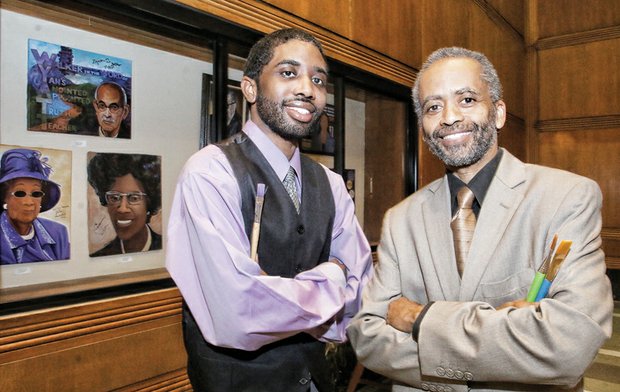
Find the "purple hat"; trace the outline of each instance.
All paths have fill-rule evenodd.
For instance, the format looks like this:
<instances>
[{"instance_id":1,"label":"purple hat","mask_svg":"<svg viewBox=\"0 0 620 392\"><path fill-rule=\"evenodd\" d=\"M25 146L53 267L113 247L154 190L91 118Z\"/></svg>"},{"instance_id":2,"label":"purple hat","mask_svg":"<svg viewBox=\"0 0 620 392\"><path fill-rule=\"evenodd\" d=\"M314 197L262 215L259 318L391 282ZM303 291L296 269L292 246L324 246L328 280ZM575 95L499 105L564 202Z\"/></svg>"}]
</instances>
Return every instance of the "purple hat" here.
<instances>
[{"instance_id":1,"label":"purple hat","mask_svg":"<svg viewBox=\"0 0 620 392\"><path fill-rule=\"evenodd\" d=\"M46 183L45 193L41 205L41 212L47 211L55 206L58 202L60 198L60 185L48 179L52 169L47 163L47 157L41 158L41 154L39 151L27 149L12 149L4 152L0 161L0 184L16 178L32 178L40 180ZM3 199L5 195L0 195Z\"/></svg>"}]
</instances>

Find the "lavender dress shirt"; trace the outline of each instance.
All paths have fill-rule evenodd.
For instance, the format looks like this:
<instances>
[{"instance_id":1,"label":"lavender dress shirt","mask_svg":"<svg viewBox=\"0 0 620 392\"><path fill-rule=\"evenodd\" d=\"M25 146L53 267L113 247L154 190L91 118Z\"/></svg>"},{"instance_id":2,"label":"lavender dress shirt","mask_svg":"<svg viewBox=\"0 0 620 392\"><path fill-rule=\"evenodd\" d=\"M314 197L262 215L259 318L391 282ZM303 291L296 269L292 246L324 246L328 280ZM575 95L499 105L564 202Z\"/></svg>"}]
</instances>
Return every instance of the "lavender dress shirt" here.
<instances>
[{"instance_id":1,"label":"lavender dress shirt","mask_svg":"<svg viewBox=\"0 0 620 392\"><path fill-rule=\"evenodd\" d=\"M251 259L249 235L245 231L241 207L241 194L232 169L223 152L216 146L210 145L196 153L188 160L179 177L170 216L167 237L166 267L180 290L206 340L210 343L219 346L253 351L265 345L330 322L329 330L318 339L325 341L346 341L345 329L360 307L362 288L372 275L372 260L369 246L354 214L354 205L340 176L325 168L335 202L335 215L330 253L330 258L336 258L347 266L346 279L339 266L329 262L323 263L292 278L261 275L259 265ZM299 175L302 169L298 149L289 163L286 157L255 124L249 121L243 130L263 154L279 178L283 180L291 164ZM298 190L301 195L301 178L298 178Z\"/></svg>"}]
</instances>

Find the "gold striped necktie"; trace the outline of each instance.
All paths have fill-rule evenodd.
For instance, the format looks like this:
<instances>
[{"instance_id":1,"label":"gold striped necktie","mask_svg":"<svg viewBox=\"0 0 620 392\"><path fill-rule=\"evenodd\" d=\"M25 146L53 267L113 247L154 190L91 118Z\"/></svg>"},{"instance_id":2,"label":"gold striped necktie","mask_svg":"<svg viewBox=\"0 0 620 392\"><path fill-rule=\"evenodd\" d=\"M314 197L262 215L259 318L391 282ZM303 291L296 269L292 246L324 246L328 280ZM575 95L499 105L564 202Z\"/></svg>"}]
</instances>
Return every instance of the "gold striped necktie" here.
<instances>
[{"instance_id":1,"label":"gold striped necktie","mask_svg":"<svg viewBox=\"0 0 620 392\"><path fill-rule=\"evenodd\" d=\"M467 186L463 186L457 193L458 210L452 220L451 224L451 228L453 232L454 245L456 254L457 268L461 278L465 267L465 263L469 250L472 239L474 234L476 222L476 217L472 209L472 205L475 198L474 194Z\"/></svg>"}]
</instances>

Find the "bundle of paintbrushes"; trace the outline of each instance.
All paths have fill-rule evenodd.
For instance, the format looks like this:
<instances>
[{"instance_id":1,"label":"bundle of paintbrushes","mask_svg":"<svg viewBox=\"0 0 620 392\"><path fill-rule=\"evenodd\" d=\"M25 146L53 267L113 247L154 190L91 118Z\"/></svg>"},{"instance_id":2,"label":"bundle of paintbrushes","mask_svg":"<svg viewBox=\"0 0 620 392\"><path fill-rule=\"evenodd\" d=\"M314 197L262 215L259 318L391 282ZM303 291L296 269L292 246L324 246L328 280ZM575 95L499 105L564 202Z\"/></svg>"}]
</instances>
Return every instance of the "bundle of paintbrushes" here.
<instances>
[{"instance_id":1,"label":"bundle of paintbrushes","mask_svg":"<svg viewBox=\"0 0 620 392\"><path fill-rule=\"evenodd\" d=\"M529 302L538 302L547 295L550 287L558 272L560 267L570 250L573 241L566 240L562 240L555 250L555 246L558 236L555 234L551 243L550 248L537 272L528 292L526 299Z\"/></svg>"},{"instance_id":2,"label":"bundle of paintbrushes","mask_svg":"<svg viewBox=\"0 0 620 392\"><path fill-rule=\"evenodd\" d=\"M255 214L252 231L251 240L251 258L255 261L257 261L257 254L258 244L260 232L260 226L265 193L267 188L266 188L265 184L259 183L257 187L255 203Z\"/></svg>"}]
</instances>

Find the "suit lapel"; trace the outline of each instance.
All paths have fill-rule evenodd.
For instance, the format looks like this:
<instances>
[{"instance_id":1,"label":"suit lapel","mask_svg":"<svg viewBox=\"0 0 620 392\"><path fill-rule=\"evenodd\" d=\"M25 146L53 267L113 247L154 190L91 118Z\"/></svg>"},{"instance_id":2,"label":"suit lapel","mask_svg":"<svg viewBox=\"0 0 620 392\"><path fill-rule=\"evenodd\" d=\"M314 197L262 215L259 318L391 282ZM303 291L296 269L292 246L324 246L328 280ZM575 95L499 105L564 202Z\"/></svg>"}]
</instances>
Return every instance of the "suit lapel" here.
<instances>
[{"instance_id":1,"label":"suit lapel","mask_svg":"<svg viewBox=\"0 0 620 392\"><path fill-rule=\"evenodd\" d=\"M460 279L456 266L456 262L450 227L450 196L447 178L445 175L444 178L428 189L432 194L422 206L422 212L428 245L431 255L431 263L424 263L422 260L421 266L426 276L437 276L444 296L444 300L455 300L459 297Z\"/></svg>"},{"instance_id":2,"label":"suit lapel","mask_svg":"<svg viewBox=\"0 0 620 392\"><path fill-rule=\"evenodd\" d=\"M503 236L507 226L524 197L523 192L519 191L519 186L525 182L525 165L505 150L502 159L488 190L476 224L476 228L466 263L459 297L460 301L469 301L473 300L477 289L487 267L492 260L493 255Z\"/></svg>"}]
</instances>

